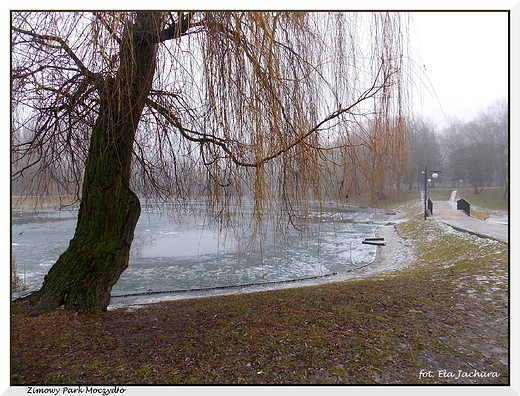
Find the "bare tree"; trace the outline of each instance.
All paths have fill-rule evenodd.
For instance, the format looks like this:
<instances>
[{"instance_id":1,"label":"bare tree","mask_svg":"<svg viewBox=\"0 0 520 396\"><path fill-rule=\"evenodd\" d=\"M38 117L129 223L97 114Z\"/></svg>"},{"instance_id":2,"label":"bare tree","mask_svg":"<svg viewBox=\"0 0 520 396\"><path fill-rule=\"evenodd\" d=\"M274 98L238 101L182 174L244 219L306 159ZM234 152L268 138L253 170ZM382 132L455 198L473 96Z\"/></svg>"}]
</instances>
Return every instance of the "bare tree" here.
<instances>
[{"instance_id":1,"label":"bare tree","mask_svg":"<svg viewBox=\"0 0 520 396\"><path fill-rule=\"evenodd\" d=\"M75 234L68 247L48 273L40 290L28 297L35 303L34 316L60 306L82 313L104 312L109 304L111 289L128 265L129 252L140 211L140 199L151 198L174 199L204 196L217 213L224 213L231 202L240 203L243 196L251 197L259 221L267 206L276 201L288 209L295 201L322 197L325 152L328 141L368 116L376 116L382 125L396 115L404 114L406 98L406 31L408 16L397 13L168 12L92 13L17 12L12 14L12 75L14 180L30 170L35 189L39 172L52 176L70 192L72 188L81 202ZM377 128L377 138L391 145L401 145L401 139L385 138L390 128Z\"/></svg>"},{"instance_id":2,"label":"bare tree","mask_svg":"<svg viewBox=\"0 0 520 396\"><path fill-rule=\"evenodd\" d=\"M469 122L463 122L459 120L451 120L450 124L444 131L445 146L447 151L448 164L455 180L466 179L473 187L475 194L479 194L486 186L498 185L505 186L504 197L507 197L508 191L509 156L508 147L509 134L508 125L508 103L506 99L497 101L479 112L479 115Z\"/></svg>"},{"instance_id":3,"label":"bare tree","mask_svg":"<svg viewBox=\"0 0 520 396\"><path fill-rule=\"evenodd\" d=\"M407 124L407 131L409 138L410 149L411 153L409 179L408 178L409 189L413 189L413 184L417 181L417 188L420 189L422 185L424 177L421 173L426 166L432 169L439 169L442 161L442 157L434 123L430 120L415 116L408 119Z\"/></svg>"},{"instance_id":4,"label":"bare tree","mask_svg":"<svg viewBox=\"0 0 520 396\"><path fill-rule=\"evenodd\" d=\"M488 168L489 176L489 181L491 185L505 186L503 198L507 198L509 193L509 111L507 97L494 102L486 108L480 111L476 121L480 126L480 132L479 140L483 141L488 153L489 164Z\"/></svg>"}]
</instances>

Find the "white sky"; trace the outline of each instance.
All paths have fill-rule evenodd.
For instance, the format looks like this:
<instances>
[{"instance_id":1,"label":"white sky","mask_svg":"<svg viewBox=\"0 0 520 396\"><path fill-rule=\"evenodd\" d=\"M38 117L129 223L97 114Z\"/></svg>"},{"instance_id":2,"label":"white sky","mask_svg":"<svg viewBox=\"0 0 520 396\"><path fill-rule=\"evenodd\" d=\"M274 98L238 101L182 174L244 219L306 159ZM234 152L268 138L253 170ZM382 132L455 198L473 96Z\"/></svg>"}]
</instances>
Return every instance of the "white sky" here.
<instances>
[{"instance_id":1,"label":"white sky","mask_svg":"<svg viewBox=\"0 0 520 396\"><path fill-rule=\"evenodd\" d=\"M439 128L445 125L445 117L455 117L465 121L473 119L479 111L487 107L499 99L508 97L508 41L509 33L507 12L412 12L413 22L410 33L416 34L417 41L413 46L419 50L418 67L423 73L423 80L414 90L414 109L417 114L433 120Z\"/></svg>"}]
</instances>

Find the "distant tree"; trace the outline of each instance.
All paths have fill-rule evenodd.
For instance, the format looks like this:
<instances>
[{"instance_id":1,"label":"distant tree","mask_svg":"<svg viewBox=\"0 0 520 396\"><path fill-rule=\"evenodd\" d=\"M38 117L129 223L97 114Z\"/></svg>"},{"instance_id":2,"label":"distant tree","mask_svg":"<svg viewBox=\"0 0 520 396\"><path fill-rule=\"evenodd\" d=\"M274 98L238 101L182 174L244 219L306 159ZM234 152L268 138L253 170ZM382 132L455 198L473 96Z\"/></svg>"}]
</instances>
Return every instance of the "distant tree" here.
<instances>
[{"instance_id":1,"label":"distant tree","mask_svg":"<svg viewBox=\"0 0 520 396\"><path fill-rule=\"evenodd\" d=\"M411 117L407 120L406 127L411 154L410 157L410 166L408 182L409 189L412 189L416 181L419 189L423 178L421 172L427 167L432 170L439 170L442 162L441 147L436 132L434 123L431 120L419 117ZM444 169L443 176L444 178Z\"/></svg>"},{"instance_id":2,"label":"distant tree","mask_svg":"<svg viewBox=\"0 0 520 396\"><path fill-rule=\"evenodd\" d=\"M484 109L480 111L476 121L480 126L481 135L478 139L482 140L489 154L487 156L490 163L488 168L490 183L505 187L503 197L506 198L509 193L509 115L508 102L505 98L496 101Z\"/></svg>"},{"instance_id":3,"label":"distant tree","mask_svg":"<svg viewBox=\"0 0 520 396\"><path fill-rule=\"evenodd\" d=\"M455 154L457 145L463 140L460 134L463 128L464 123L460 120L455 118L451 118L447 127L443 129L440 135L441 148L444 160L443 163L444 168L443 172L451 181L453 187L458 186L460 180L467 180L467 173L465 168L461 164L460 157Z\"/></svg>"},{"instance_id":4,"label":"distant tree","mask_svg":"<svg viewBox=\"0 0 520 396\"><path fill-rule=\"evenodd\" d=\"M448 161L453 172L454 180L465 180L473 186L475 194L480 193L486 186L499 185L505 185L504 197L507 196L508 190L509 155L508 150L508 106L506 100L501 100L480 111L479 116L468 122L463 122L459 120L452 120L444 132L444 143L448 156Z\"/></svg>"},{"instance_id":5,"label":"distant tree","mask_svg":"<svg viewBox=\"0 0 520 396\"><path fill-rule=\"evenodd\" d=\"M259 221L267 203L280 199L285 208L309 197L319 198L322 192L323 160L329 138L336 135L343 125L354 124L374 113L382 122L405 111L407 15L397 13L175 12L12 12L13 179L21 178L27 173L34 182L43 173L80 198L80 206L74 238L46 276L41 289L28 298L34 303L33 316L61 306L84 314L105 311L109 303L111 289L127 266L134 230L140 214L140 197L167 200L203 196L218 213L231 213L229 204L251 195ZM388 128L379 128L377 137L383 141Z\"/></svg>"}]
</instances>

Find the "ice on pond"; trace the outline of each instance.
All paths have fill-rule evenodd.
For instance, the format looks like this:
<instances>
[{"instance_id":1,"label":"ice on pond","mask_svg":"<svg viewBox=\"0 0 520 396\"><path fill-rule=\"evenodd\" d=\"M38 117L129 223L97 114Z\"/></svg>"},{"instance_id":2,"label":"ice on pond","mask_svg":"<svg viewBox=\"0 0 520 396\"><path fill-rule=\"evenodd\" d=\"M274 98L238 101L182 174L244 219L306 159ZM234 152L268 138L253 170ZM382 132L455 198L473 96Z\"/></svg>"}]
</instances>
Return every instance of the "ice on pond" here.
<instances>
[{"instance_id":1,"label":"ice on pond","mask_svg":"<svg viewBox=\"0 0 520 396\"><path fill-rule=\"evenodd\" d=\"M362 244L363 239L374 235L375 229L385 218L384 212L373 209L365 209L336 205L332 205L327 208L311 213L306 232L292 228L283 239L276 239L274 232L268 232L265 237L254 245L244 249L234 233L217 231L205 221L203 215L194 210L192 216L184 222L174 222L158 209L148 209L142 213L136 229L128 267L112 290L112 296L157 292L181 292L192 290L225 288L230 286L285 282L346 272L369 264L375 259L376 247ZM52 265L65 250L74 233L77 213L73 211L53 210L38 212L21 210L14 214L12 220L12 252L17 264L17 271L32 291L40 287L44 277Z\"/></svg>"}]
</instances>

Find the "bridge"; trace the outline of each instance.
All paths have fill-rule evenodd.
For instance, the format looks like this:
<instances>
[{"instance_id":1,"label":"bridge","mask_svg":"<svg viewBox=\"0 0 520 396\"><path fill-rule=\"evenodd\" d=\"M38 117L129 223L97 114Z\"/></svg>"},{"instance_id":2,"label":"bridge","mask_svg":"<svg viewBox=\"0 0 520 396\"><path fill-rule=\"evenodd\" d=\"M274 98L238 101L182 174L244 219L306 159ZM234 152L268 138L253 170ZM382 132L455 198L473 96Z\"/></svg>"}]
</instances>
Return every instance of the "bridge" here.
<instances>
[{"instance_id":1,"label":"bridge","mask_svg":"<svg viewBox=\"0 0 520 396\"><path fill-rule=\"evenodd\" d=\"M432 189L427 191L427 198L434 201L433 218L439 221L449 225L453 228L460 231L464 231L475 235L492 239L507 243L509 239L509 228L507 223L500 224L500 223L485 221L467 215L462 211L457 209L456 199L455 194L452 195L452 190L440 189Z\"/></svg>"}]
</instances>

